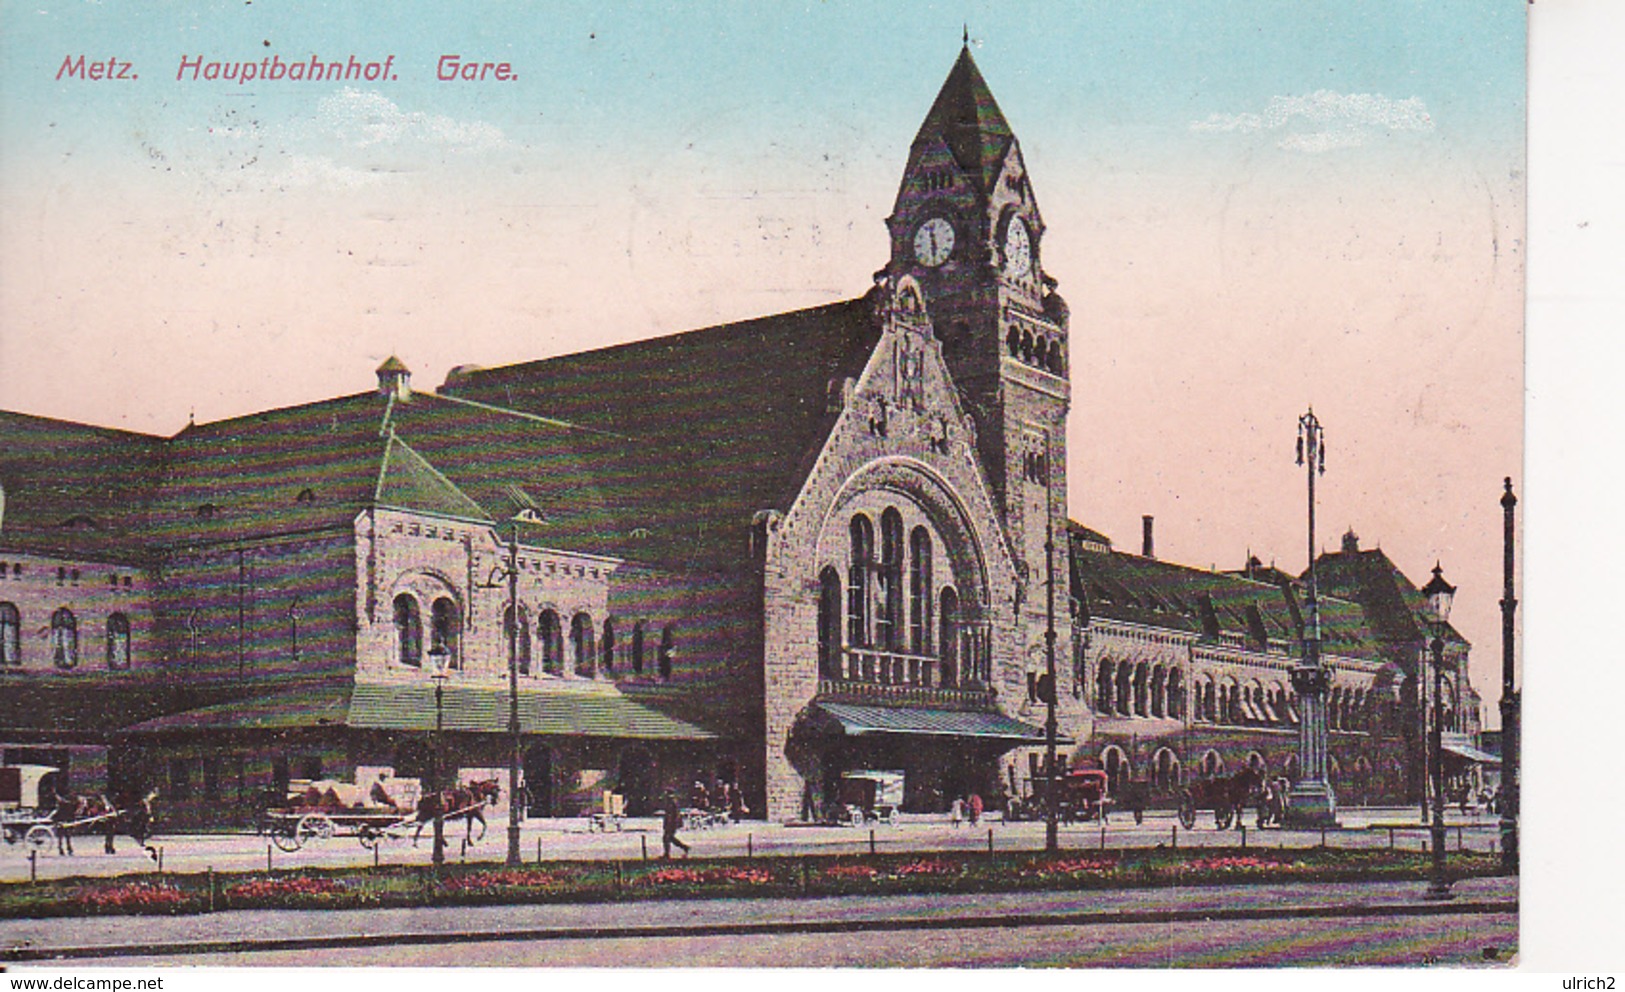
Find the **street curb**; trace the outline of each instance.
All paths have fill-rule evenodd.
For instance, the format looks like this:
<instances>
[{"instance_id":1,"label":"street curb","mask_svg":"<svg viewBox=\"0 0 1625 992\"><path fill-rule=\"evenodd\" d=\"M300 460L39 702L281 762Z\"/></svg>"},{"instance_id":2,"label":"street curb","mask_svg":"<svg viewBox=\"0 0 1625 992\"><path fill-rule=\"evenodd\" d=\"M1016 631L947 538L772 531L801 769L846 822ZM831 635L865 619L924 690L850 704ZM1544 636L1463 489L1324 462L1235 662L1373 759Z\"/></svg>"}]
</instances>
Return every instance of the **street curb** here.
<instances>
[{"instance_id":1,"label":"street curb","mask_svg":"<svg viewBox=\"0 0 1625 992\"><path fill-rule=\"evenodd\" d=\"M0 952L0 961L16 962L95 958L149 957L300 950L443 945L467 943L622 939L664 937L716 937L791 934L841 934L865 932L980 929L991 926L1022 927L1273 920L1279 919L1388 917L1518 913L1517 899L1363 905L1351 904L1310 907L1277 906L1228 909L1162 909L1002 914L994 917L968 916L938 918L781 921L737 923L586 927L554 927L493 931L461 931L160 942L156 943L49 947L14 947Z\"/></svg>"}]
</instances>

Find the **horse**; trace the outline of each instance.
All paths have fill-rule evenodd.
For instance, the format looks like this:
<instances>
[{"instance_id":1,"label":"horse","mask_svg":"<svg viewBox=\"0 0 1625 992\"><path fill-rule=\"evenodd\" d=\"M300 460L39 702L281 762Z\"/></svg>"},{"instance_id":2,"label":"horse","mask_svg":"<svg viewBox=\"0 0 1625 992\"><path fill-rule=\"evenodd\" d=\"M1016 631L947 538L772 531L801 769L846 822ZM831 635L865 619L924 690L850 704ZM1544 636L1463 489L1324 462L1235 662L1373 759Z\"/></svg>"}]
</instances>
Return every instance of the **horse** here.
<instances>
[{"instance_id":1,"label":"horse","mask_svg":"<svg viewBox=\"0 0 1625 992\"><path fill-rule=\"evenodd\" d=\"M1181 793L1180 820L1188 828L1194 827L1196 810L1210 809L1214 810L1216 827L1222 831L1234 823L1237 830L1242 828L1241 816L1245 807L1256 799L1264 777L1258 770L1249 766L1240 769L1231 775L1197 780Z\"/></svg>"},{"instance_id":2,"label":"horse","mask_svg":"<svg viewBox=\"0 0 1625 992\"><path fill-rule=\"evenodd\" d=\"M89 828L92 824L83 822L93 820L101 825L104 838L104 853L115 854L115 836L121 832L126 833L147 851L148 856L156 859L156 850L145 843L152 833L152 805L157 795L157 789L142 795L131 793L121 796L118 806L105 795L89 796L62 795L58 798L55 820L59 854L74 855L72 837L75 830Z\"/></svg>"},{"instance_id":3,"label":"horse","mask_svg":"<svg viewBox=\"0 0 1625 992\"><path fill-rule=\"evenodd\" d=\"M416 814L417 827L413 836L413 846L417 845L425 825L436 820L459 819L465 821L467 842L475 845L484 835L487 827L482 808L496 802L500 794L499 779L490 779L472 782L446 790L425 794L418 802ZM475 836L472 829L476 821L480 827L480 834Z\"/></svg>"}]
</instances>

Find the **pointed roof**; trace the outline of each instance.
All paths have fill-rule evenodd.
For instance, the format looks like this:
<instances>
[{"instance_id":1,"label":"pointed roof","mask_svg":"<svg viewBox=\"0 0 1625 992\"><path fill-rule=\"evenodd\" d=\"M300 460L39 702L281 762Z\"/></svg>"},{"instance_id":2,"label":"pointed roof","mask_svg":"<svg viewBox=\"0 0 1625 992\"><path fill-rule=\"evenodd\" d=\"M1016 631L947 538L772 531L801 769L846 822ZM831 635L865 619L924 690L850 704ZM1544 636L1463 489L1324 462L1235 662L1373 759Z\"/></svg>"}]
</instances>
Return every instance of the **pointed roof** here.
<instances>
[{"instance_id":1,"label":"pointed roof","mask_svg":"<svg viewBox=\"0 0 1625 992\"><path fill-rule=\"evenodd\" d=\"M914 139L909 164L913 167L923 147L939 138L947 145L958 165L975 179L985 193L994 183L1014 135L977 67L967 46L963 48Z\"/></svg>"},{"instance_id":2,"label":"pointed roof","mask_svg":"<svg viewBox=\"0 0 1625 992\"><path fill-rule=\"evenodd\" d=\"M388 439L374 496L375 505L423 511L489 523L492 517L407 444L391 432Z\"/></svg>"}]
</instances>

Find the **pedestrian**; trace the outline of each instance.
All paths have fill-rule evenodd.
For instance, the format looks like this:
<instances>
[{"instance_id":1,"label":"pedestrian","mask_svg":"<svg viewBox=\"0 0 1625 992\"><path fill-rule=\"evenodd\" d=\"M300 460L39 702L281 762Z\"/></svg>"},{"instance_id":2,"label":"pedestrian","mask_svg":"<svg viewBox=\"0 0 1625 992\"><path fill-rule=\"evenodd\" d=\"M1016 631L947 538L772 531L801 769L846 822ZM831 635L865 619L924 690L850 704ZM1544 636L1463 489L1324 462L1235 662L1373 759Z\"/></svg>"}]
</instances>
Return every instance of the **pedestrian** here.
<instances>
[{"instance_id":1,"label":"pedestrian","mask_svg":"<svg viewBox=\"0 0 1625 992\"><path fill-rule=\"evenodd\" d=\"M689 856L690 846L677 837L677 832L682 824L682 814L674 792L667 792L664 798L664 808L662 812L662 833L663 859L671 859L671 850L674 845L682 850L685 858Z\"/></svg>"},{"instance_id":2,"label":"pedestrian","mask_svg":"<svg viewBox=\"0 0 1625 992\"><path fill-rule=\"evenodd\" d=\"M950 811L950 821L953 828L956 829L960 828L964 817L965 805L963 797L956 796L951 804Z\"/></svg>"},{"instance_id":3,"label":"pedestrian","mask_svg":"<svg viewBox=\"0 0 1625 992\"><path fill-rule=\"evenodd\" d=\"M979 793L974 792L970 795L968 804L969 808L969 822L972 827L977 826L984 810L983 800Z\"/></svg>"}]
</instances>

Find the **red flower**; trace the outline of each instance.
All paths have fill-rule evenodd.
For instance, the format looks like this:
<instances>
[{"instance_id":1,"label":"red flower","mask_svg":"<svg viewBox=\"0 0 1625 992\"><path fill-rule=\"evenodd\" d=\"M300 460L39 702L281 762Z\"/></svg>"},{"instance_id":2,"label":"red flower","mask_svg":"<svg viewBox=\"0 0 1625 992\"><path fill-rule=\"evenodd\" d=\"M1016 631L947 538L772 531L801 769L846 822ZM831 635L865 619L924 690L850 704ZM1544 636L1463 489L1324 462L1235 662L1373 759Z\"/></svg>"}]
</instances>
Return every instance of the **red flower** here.
<instances>
[{"instance_id":1,"label":"red flower","mask_svg":"<svg viewBox=\"0 0 1625 992\"><path fill-rule=\"evenodd\" d=\"M224 892L228 899L254 900L283 898L293 896L318 896L345 892L345 887L333 879L301 876L287 878L259 879L226 888Z\"/></svg>"},{"instance_id":2,"label":"red flower","mask_svg":"<svg viewBox=\"0 0 1625 992\"><path fill-rule=\"evenodd\" d=\"M893 873L899 876L952 874L958 872L958 866L948 862L932 859L921 859L898 866Z\"/></svg>"},{"instance_id":3,"label":"red flower","mask_svg":"<svg viewBox=\"0 0 1625 992\"><path fill-rule=\"evenodd\" d=\"M81 890L77 899L83 907L95 909L137 909L174 906L184 902L186 898L178 889L165 884L140 882Z\"/></svg>"},{"instance_id":4,"label":"red flower","mask_svg":"<svg viewBox=\"0 0 1625 992\"><path fill-rule=\"evenodd\" d=\"M556 884L561 880L558 874L546 871L522 870L501 870L461 876L449 879L443 883L443 888L449 891L476 891L506 887L544 887Z\"/></svg>"}]
</instances>

